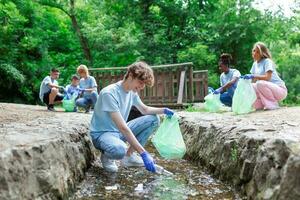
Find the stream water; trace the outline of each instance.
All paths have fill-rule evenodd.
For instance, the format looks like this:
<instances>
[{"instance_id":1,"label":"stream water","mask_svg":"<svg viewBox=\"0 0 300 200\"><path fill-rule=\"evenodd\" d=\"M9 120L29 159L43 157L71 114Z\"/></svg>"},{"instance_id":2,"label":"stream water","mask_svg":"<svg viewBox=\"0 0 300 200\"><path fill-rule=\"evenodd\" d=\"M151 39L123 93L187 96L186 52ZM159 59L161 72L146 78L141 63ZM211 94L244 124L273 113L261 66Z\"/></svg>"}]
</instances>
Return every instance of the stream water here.
<instances>
[{"instance_id":1,"label":"stream water","mask_svg":"<svg viewBox=\"0 0 300 200\"><path fill-rule=\"evenodd\" d=\"M173 199L171 200L196 199L211 200L215 199L217 200L221 199L226 200L237 199L241 199L238 194L233 191L229 186L213 178L196 165L185 160L165 160L160 157L152 146L148 146L147 149L154 156L156 163L162 166L175 175L169 176L154 174L147 171L143 168L130 168L120 167L118 173L109 173L104 171L101 167L100 161L96 160L92 167L88 171L85 178L77 188L77 190L70 200L76 200L121 199L149 199L154 200L159 199L164 200ZM135 191L139 185L140 190L142 185L142 190Z\"/></svg>"}]
</instances>

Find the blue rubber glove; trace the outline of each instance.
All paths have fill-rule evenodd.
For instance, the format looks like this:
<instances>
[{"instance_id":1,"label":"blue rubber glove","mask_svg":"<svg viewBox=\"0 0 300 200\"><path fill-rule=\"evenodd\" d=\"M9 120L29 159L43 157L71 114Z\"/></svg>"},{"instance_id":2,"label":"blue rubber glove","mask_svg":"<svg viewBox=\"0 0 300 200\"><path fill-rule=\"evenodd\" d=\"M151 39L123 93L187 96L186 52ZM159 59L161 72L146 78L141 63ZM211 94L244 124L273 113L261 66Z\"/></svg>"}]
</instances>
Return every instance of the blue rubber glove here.
<instances>
[{"instance_id":1,"label":"blue rubber glove","mask_svg":"<svg viewBox=\"0 0 300 200\"><path fill-rule=\"evenodd\" d=\"M145 168L149 171L152 172L156 172L153 158L152 157L147 151L144 151L144 152L140 154L143 160Z\"/></svg>"},{"instance_id":2,"label":"blue rubber glove","mask_svg":"<svg viewBox=\"0 0 300 200\"><path fill-rule=\"evenodd\" d=\"M223 88L221 87L217 89L212 93L215 94L220 94L223 90Z\"/></svg>"},{"instance_id":3,"label":"blue rubber glove","mask_svg":"<svg viewBox=\"0 0 300 200\"><path fill-rule=\"evenodd\" d=\"M255 76L251 74L247 74L243 76L240 77L247 80L255 78L253 77Z\"/></svg>"},{"instance_id":4,"label":"blue rubber glove","mask_svg":"<svg viewBox=\"0 0 300 200\"><path fill-rule=\"evenodd\" d=\"M174 114L174 110L173 112L172 110L168 108L164 108L163 113L167 115L167 117L171 118Z\"/></svg>"}]
</instances>

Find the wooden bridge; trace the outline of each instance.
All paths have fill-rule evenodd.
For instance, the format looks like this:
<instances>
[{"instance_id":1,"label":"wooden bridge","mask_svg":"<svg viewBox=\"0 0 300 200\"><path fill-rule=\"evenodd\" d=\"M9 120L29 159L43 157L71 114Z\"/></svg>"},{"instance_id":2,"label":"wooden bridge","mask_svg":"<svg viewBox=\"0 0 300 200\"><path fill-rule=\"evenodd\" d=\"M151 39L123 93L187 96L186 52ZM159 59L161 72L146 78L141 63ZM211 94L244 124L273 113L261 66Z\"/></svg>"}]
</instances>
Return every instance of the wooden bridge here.
<instances>
[{"instance_id":1,"label":"wooden bridge","mask_svg":"<svg viewBox=\"0 0 300 200\"><path fill-rule=\"evenodd\" d=\"M140 96L144 103L148 105L158 106L181 107L194 102L202 102L207 93L208 83L208 70L193 71L193 63L189 62L190 63L185 63L165 65L151 66L153 70L155 78L155 82L153 87L145 87L145 89L140 92ZM92 76L94 76L97 82L98 86L98 91L110 84L122 80L126 72L127 68L125 67L113 67L111 68L90 68L89 70Z\"/></svg>"}]
</instances>

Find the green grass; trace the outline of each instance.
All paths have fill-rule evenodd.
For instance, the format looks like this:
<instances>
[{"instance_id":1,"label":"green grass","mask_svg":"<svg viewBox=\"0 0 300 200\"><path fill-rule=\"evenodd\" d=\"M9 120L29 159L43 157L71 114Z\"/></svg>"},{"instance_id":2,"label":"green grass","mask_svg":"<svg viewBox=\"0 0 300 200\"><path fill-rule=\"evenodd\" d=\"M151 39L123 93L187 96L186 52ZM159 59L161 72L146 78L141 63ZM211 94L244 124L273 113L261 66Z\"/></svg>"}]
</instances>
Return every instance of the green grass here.
<instances>
[{"instance_id":1,"label":"green grass","mask_svg":"<svg viewBox=\"0 0 300 200\"><path fill-rule=\"evenodd\" d=\"M187 112L208 112L203 108L192 107L194 106L191 104L189 105L188 106L185 110Z\"/></svg>"}]
</instances>

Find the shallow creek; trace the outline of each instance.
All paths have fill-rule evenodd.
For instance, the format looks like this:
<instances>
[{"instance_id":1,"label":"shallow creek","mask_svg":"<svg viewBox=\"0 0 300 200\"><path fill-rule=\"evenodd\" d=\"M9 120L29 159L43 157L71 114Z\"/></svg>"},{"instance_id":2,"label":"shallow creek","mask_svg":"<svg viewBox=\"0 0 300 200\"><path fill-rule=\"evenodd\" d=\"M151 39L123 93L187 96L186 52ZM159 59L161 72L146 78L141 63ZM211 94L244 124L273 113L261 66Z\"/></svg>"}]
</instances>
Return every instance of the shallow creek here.
<instances>
[{"instance_id":1,"label":"shallow creek","mask_svg":"<svg viewBox=\"0 0 300 200\"><path fill-rule=\"evenodd\" d=\"M229 186L213 178L196 165L185 160L165 160L160 157L157 152L152 146L148 145L147 150L154 156L156 163L163 167L174 174L173 176L168 176L150 173L143 168L130 168L120 167L118 173L109 173L104 171L101 167L100 161L96 160L93 165L86 174L86 178L78 185L77 190L70 200L120 199L149 199L153 200L158 199L166 200L170 199L174 200L191 199L201 199L205 200L212 199L220 200L243 199L238 195ZM136 191L138 184L142 185L142 190Z\"/></svg>"}]
</instances>

